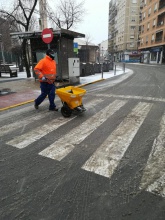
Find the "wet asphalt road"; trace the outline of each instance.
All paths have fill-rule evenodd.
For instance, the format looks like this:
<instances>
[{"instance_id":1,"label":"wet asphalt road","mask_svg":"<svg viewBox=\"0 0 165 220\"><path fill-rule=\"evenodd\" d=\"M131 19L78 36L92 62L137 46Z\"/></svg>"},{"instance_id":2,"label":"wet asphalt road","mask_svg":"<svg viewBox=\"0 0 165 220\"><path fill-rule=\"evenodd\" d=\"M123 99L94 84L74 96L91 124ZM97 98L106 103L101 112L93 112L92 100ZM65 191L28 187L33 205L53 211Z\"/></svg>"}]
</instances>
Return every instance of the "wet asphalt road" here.
<instances>
[{"instance_id":1,"label":"wet asphalt road","mask_svg":"<svg viewBox=\"0 0 165 220\"><path fill-rule=\"evenodd\" d=\"M164 149L165 105L165 70L164 66L126 64L126 67L135 71L130 77L114 86L113 82L121 77L112 78L96 84L92 84L85 87L87 92L83 98L83 103L87 111L79 115L73 115L69 118L64 118L60 112L51 112L47 111L48 104L46 100L37 112L31 104L0 113L0 142L0 220L7 220L19 219L28 220L152 220L165 220L165 153ZM59 107L61 105L60 98L55 99Z\"/></svg>"}]
</instances>

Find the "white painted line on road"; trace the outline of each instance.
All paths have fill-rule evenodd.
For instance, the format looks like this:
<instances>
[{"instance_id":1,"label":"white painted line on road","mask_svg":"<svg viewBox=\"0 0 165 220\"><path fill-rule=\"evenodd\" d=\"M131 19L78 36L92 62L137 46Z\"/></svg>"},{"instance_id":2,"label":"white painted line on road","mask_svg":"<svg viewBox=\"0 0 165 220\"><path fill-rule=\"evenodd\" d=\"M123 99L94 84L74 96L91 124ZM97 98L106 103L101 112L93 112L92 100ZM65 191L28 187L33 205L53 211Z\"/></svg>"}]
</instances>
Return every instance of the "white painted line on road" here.
<instances>
[{"instance_id":1,"label":"white painted line on road","mask_svg":"<svg viewBox=\"0 0 165 220\"><path fill-rule=\"evenodd\" d=\"M46 135L55 130L69 121L74 120L72 119L76 117L70 118L59 117L59 118L53 120L42 126L38 127L35 129L31 130L31 131L24 134L18 137L17 137L6 143L14 147L16 147L20 149L27 147L27 146L41 138Z\"/></svg>"},{"instance_id":2,"label":"white painted line on road","mask_svg":"<svg viewBox=\"0 0 165 220\"><path fill-rule=\"evenodd\" d=\"M85 170L110 178L114 172L120 161L133 139L143 122L146 117L152 106L153 105L149 103L145 103L139 102L132 111L120 124L113 132L104 142L82 167Z\"/></svg>"},{"instance_id":3,"label":"white painted line on road","mask_svg":"<svg viewBox=\"0 0 165 220\"><path fill-rule=\"evenodd\" d=\"M24 134L18 137L17 137L6 143L12 146L16 147L20 149L27 147L29 145L39 139L56 129L75 118L77 116L70 118L68 118L60 117L51 121L46 124L36 128L36 129L31 130L31 131ZM91 102L86 104L85 107L86 107L92 108L95 104L96 105L103 100L101 99L93 99Z\"/></svg>"},{"instance_id":4,"label":"white painted line on road","mask_svg":"<svg viewBox=\"0 0 165 220\"><path fill-rule=\"evenodd\" d=\"M11 118L12 121L13 117L16 118L16 116L20 116L22 114L26 114L27 112L34 111L34 106L31 105L31 106L24 107L20 109L15 110L7 112L5 112L5 114L0 115L0 119L1 121ZM42 107L48 105L48 101L45 101L42 105Z\"/></svg>"},{"instance_id":5,"label":"white painted line on road","mask_svg":"<svg viewBox=\"0 0 165 220\"><path fill-rule=\"evenodd\" d=\"M30 116L26 117L21 120L11 123L7 125L5 125L1 127L0 128L0 137L2 137L2 136L7 134L19 128L24 127L33 122L41 119L48 116L49 114L50 116L50 112L46 111L48 112L43 111L41 112L40 112L32 116Z\"/></svg>"},{"instance_id":6,"label":"white painted line on road","mask_svg":"<svg viewBox=\"0 0 165 220\"><path fill-rule=\"evenodd\" d=\"M77 127L73 129L68 133L45 149L41 152L38 154L52 159L61 160L75 148L75 145L80 143L95 130L104 122L124 105L126 104L126 101L115 100L115 101L100 111L83 123Z\"/></svg>"},{"instance_id":7,"label":"white painted line on road","mask_svg":"<svg viewBox=\"0 0 165 220\"><path fill-rule=\"evenodd\" d=\"M104 96L105 97L110 97L121 98L130 99L134 99L148 101L163 102L165 102L165 99L163 98L156 98L150 97L136 96L122 95L107 94L97 94L96 96L100 97Z\"/></svg>"},{"instance_id":8,"label":"white painted line on road","mask_svg":"<svg viewBox=\"0 0 165 220\"><path fill-rule=\"evenodd\" d=\"M147 164L144 170L142 179L140 185L140 189L145 189L150 192L153 193L158 194L164 197L165 197L165 114L164 114L160 123L160 129L158 137L155 140L153 144L151 154L150 152L149 158L147 162Z\"/></svg>"}]
</instances>

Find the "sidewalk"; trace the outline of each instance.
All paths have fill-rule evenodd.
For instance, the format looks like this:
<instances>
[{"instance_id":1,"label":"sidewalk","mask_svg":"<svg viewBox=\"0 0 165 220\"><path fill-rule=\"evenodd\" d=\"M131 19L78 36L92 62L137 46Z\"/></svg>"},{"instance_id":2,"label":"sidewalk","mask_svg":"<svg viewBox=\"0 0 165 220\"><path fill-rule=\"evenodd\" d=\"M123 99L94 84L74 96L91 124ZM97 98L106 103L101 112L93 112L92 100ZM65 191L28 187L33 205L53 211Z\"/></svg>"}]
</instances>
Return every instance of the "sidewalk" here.
<instances>
[{"instance_id":1,"label":"sidewalk","mask_svg":"<svg viewBox=\"0 0 165 220\"><path fill-rule=\"evenodd\" d=\"M0 111L6 110L18 106L29 103L34 101L34 100L40 93L40 85L39 81L34 79L33 77L31 78L27 78L25 72L18 72L18 77L14 77L10 78L9 76L5 76L8 74L2 74L2 77L0 77ZM106 72L103 73L103 78L101 73L97 73L97 74L84 77L80 77L80 83L79 87L82 87L92 83L95 83L105 79L112 78L112 77L120 75L124 73L122 69L118 68L115 76L113 70ZM61 82L56 86L60 87L69 85L68 82ZM127 68L125 72L125 73L128 72Z\"/></svg>"}]
</instances>

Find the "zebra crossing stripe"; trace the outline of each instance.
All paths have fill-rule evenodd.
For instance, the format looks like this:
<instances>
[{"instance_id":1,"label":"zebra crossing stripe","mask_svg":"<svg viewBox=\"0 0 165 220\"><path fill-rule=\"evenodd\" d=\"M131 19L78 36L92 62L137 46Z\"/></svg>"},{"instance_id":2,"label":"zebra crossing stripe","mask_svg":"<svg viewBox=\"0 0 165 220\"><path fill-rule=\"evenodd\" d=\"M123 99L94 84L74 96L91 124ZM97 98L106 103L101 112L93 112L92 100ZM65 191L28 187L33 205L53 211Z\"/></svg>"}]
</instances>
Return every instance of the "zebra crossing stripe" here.
<instances>
[{"instance_id":1,"label":"zebra crossing stripe","mask_svg":"<svg viewBox=\"0 0 165 220\"><path fill-rule=\"evenodd\" d=\"M9 125L5 125L1 127L0 128L0 137L4 136L2 135L6 135L6 134L11 132L19 128L24 127L33 122L48 116L49 114L50 116L50 112L48 112L42 111L44 112L37 113L37 116L36 114L31 117L28 117L23 119L19 121L17 121L13 123L7 124Z\"/></svg>"},{"instance_id":2,"label":"zebra crossing stripe","mask_svg":"<svg viewBox=\"0 0 165 220\"><path fill-rule=\"evenodd\" d=\"M24 134L20 136L16 137L7 143L7 144L20 149L27 147L27 146L41 138L49 133L63 125L74 118L68 118L60 117L53 120L42 126L38 127L35 129L31 130L31 131Z\"/></svg>"},{"instance_id":3,"label":"zebra crossing stripe","mask_svg":"<svg viewBox=\"0 0 165 220\"><path fill-rule=\"evenodd\" d=\"M153 105L149 103L145 103L139 102L131 112L120 124L95 152L86 162L82 167L85 170L110 178L120 161L137 132L146 117L152 106Z\"/></svg>"},{"instance_id":4,"label":"zebra crossing stripe","mask_svg":"<svg viewBox=\"0 0 165 220\"><path fill-rule=\"evenodd\" d=\"M63 137L52 144L47 148L40 152L39 155L53 159L59 160L60 161L61 160L69 153L73 150L75 146L74 145L80 143L96 129L112 115L124 105L125 105L127 101L117 100L115 100L115 101L97 113L89 119L80 125L73 129Z\"/></svg>"},{"instance_id":5,"label":"zebra crossing stripe","mask_svg":"<svg viewBox=\"0 0 165 220\"><path fill-rule=\"evenodd\" d=\"M11 111L5 112L5 114L0 115L0 121L3 121L7 119L12 118L11 121L13 118L14 117L19 116L24 114L25 115L26 113L31 111L33 113L35 111L34 106L30 105L32 106L29 106L19 109ZM45 107L46 105L50 105L49 104L47 100L42 104L42 107Z\"/></svg>"},{"instance_id":6,"label":"zebra crossing stripe","mask_svg":"<svg viewBox=\"0 0 165 220\"><path fill-rule=\"evenodd\" d=\"M161 195L161 196L165 197L165 147L164 149L165 143L165 114L164 114L160 123L160 131L158 136L155 140L153 144L151 154L150 152L149 158L147 162L147 164L144 170L140 185L140 189L145 189L150 192L152 193Z\"/></svg>"},{"instance_id":7,"label":"zebra crossing stripe","mask_svg":"<svg viewBox=\"0 0 165 220\"><path fill-rule=\"evenodd\" d=\"M8 133L12 132L14 130L19 128L24 127L33 122L48 116L49 114L50 116L50 112L40 111L42 112L37 113L37 116L36 114L30 117L29 115L27 118L23 118L22 120L11 123L7 125L5 125L1 127L0 128L0 137L2 137L2 136L7 134ZM96 99L98 100L92 100L90 104L90 108L104 100L100 99ZM19 109L18 112L20 113ZM87 106L88 108L88 103ZM29 107L28 108L30 111Z\"/></svg>"},{"instance_id":8,"label":"zebra crossing stripe","mask_svg":"<svg viewBox=\"0 0 165 220\"><path fill-rule=\"evenodd\" d=\"M27 147L27 146L41 138L51 132L56 129L75 118L77 116L70 118L68 118L60 117L51 121L44 125L35 129L31 130L31 131L24 134L18 137L16 137L8 142L7 143L7 144L20 149ZM93 107L102 101L102 99L96 99L98 100L93 99L91 102L86 104L85 107L89 108Z\"/></svg>"},{"instance_id":9,"label":"zebra crossing stripe","mask_svg":"<svg viewBox=\"0 0 165 220\"><path fill-rule=\"evenodd\" d=\"M26 107L22 109L15 110L11 112L10 111L4 114L0 115L0 120L3 120L14 117L17 115L19 115L23 113L27 112L35 108L31 106L27 106L29 107Z\"/></svg>"},{"instance_id":10,"label":"zebra crossing stripe","mask_svg":"<svg viewBox=\"0 0 165 220\"><path fill-rule=\"evenodd\" d=\"M105 97L110 97L108 98L112 97L116 98L120 99L118 98L131 99L141 100L148 101L161 102L165 102L165 99L163 98L146 97L141 96L137 96L123 95L106 94L97 94L96 96L100 97L104 96Z\"/></svg>"}]
</instances>

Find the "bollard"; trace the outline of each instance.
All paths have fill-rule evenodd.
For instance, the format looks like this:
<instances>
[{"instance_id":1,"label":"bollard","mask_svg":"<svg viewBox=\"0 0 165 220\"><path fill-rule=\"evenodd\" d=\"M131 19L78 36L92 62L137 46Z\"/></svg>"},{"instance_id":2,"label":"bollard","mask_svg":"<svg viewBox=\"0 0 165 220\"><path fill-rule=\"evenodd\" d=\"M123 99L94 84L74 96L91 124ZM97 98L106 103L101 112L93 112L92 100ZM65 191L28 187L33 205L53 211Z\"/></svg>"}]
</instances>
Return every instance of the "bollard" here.
<instances>
[{"instance_id":1,"label":"bollard","mask_svg":"<svg viewBox=\"0 0 165 220\"><path fill-rule=\"evenodd\" d=\"M123 63L123 71L125 74L125 63Z\"/></svg>"},{"instance_id":2,"label":"bollard","mask_svg":"<svg viewBox=\"0 0 165 220\"><path fill-rule=\"evenodd\" d=\"M114 65L114 75L116 75L116 65Z\"/></svg>"},{"instance_id":3,"label":"bollard","mask_svg":"<svg viewBox=\"0 0 165 220\"><path fill-rule=\"evenodd\" d=\"M102 78L103 80L103 64L101 64L101 68Z\"/></svg>"}]
</instances>

